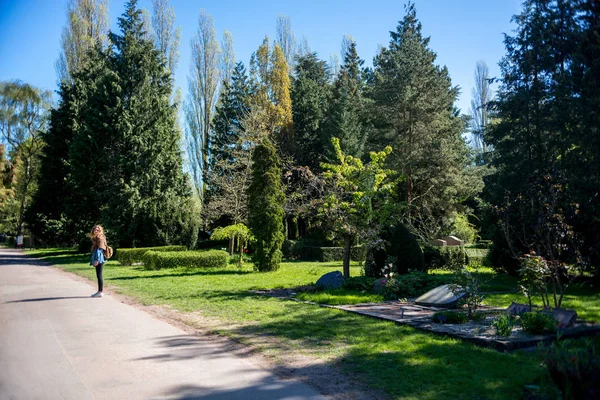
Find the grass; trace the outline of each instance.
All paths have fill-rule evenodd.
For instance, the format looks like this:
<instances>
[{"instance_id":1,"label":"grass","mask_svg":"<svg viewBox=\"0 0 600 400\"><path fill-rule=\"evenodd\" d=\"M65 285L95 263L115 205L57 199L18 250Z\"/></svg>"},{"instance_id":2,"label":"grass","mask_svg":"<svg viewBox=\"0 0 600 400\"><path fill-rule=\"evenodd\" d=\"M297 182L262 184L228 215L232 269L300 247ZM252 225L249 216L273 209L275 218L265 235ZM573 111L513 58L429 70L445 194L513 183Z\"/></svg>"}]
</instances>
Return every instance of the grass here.
<instances>
[{"instance_id":1,"label":"grass","mask_svg":"<svg viewBox=\"0 0 600 400\"><path fill-rule=\"evenodd\" d=\"M122 267L115 261L109 261L105 267L105 282L111 289L136 298L145 304L160 304L185 312L197 312L215 322L214 331L254 345L277 359L284 360L290 353L300 353L341 369L362 383L384 391L393 399L512 399L520 397L524 385L539 382L545 374L539 352L520 352L505 354L452 339L421 332L412 328L323 307L262 296L251 293L251 289L287 288L314 283L323 273L342 269L341 262L323 263L284 262L278 272L255 273L250 266L203 270L183 269L148 271L138 267ZM94 269L88 265L90 257L55 251L30 251L30 255L43 259L65 270L95 280ZM329 295L350 301L367 299L361 294L340 291ZM358 275L361 269L353 263L350 274Z\"/></svg>"}]
</instances>

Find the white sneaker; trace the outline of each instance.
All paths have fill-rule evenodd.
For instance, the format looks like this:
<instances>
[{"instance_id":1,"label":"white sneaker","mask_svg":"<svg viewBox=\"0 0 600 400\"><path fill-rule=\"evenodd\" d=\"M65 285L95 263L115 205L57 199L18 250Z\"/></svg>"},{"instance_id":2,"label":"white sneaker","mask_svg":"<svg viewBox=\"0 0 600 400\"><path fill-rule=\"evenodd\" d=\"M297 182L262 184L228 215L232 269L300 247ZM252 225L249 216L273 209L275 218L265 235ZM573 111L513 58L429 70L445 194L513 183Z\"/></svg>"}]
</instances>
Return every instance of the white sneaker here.
<instances>
[{"instance_id":1,"label":"white sneaker","mask_svg":"<svg viewBox=\"0 0 600 400\"><path fill-rule=\"evenodd\" d=\"M103 292L97 292L92 295L90 296L95 298L98 297L103 297Z\"/></svg>"}]
</instances>

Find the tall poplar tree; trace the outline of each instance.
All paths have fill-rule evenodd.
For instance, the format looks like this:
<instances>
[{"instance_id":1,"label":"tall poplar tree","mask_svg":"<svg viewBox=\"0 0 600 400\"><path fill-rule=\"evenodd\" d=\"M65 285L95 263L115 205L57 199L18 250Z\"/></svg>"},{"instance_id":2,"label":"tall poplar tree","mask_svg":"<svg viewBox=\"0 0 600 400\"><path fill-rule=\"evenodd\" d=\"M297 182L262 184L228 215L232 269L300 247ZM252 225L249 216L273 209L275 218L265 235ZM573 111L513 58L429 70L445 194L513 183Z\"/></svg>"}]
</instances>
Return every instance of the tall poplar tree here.
<instances>
[{"instance_id":1,"label":"tall poplar tree","mask_svg":"<svg viewBox=\"0 0 600 400\"><path fill-rule=\"evenodd\" d=\"M202 9L199 16L197 33L191 41L192 61L190 68L191 75L188 79L188 100L185 105L187 146L195 187L202 200L204 195L204 187L208 173L210 141L210 129L216 103L218 97L220 49L214 30L213 18Z\"/></svg>"},{"instance_id":2,"label":"tall poplar tree","mask_svg":"<svg viewBox=\"0 0 600 400\"><path fill-rule=\"evenodd\" d=\"M67 7L67 24L63 29L61 40L61 52L56 63L56 70L59 84L64 81L71 82L72 75L80 69L86 57L87 52L97 45L104 47L108 44L107 36L109 31L108 10L108 0L69 0Z\"/></svg>"}]
</instances>

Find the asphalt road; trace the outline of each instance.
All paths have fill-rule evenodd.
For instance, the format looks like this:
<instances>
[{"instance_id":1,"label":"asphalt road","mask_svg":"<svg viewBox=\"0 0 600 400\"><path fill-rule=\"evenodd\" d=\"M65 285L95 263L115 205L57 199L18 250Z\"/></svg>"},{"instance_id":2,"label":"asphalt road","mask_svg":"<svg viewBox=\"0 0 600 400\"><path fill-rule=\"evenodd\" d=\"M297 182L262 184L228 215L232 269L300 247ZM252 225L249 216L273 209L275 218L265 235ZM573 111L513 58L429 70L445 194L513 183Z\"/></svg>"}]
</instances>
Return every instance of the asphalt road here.
<instances>
[{"instance_id":1,"label":"asphalt road","mask_svg":"<svg viewBox=\"0 0 600 400\"><path fill-rule=\"evenodd\" d=\"M301 382L290 380L280 380L250 360L233 354L222 345L206 337L191 335L132 306L122 303L108 295L103 298L89 298L96 288L93 284L74 279L69 275L13 249L0 249L0 399L208 399L221 400L230 399L259 400L263 399L314 400L323 398L316 390Z\"/></svg>"}]
</instances>

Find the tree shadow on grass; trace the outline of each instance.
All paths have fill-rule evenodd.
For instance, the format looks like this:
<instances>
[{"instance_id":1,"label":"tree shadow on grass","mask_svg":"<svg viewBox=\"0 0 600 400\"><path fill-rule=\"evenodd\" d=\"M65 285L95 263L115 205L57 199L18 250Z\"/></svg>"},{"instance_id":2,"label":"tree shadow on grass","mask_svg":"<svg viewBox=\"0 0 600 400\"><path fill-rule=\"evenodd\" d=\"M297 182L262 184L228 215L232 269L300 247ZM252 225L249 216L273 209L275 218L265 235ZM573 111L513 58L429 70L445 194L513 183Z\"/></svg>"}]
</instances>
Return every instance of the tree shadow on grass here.
<instances>
[{"instance_id":1,"label":"tree shadow on grass","mask_svg":"<svg viewBox=\"0 0 600 400\"><path fill-rule=\"evenodd\" d=\"M298 347L319 353L340 354L331 364L358 377L363 382L386 389L393 397L404 397L430 399L505 399L518 398L525 384L535 382L543 373L535 354L512 353L508 354L482 348L453 339L442 338L388 322L376 321L335 310L290 311L281 313L279 317L272 315L272 322L235 328L235 334L257 338L265 348L289 346L285 351L293 351ZM275 337L283 340L269 341L267 337ZM370 332L361 337L356 332Z\"/></svg>"}]
</instances>

